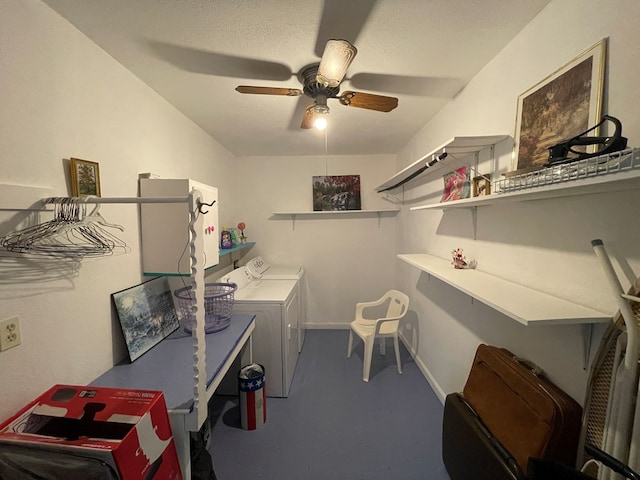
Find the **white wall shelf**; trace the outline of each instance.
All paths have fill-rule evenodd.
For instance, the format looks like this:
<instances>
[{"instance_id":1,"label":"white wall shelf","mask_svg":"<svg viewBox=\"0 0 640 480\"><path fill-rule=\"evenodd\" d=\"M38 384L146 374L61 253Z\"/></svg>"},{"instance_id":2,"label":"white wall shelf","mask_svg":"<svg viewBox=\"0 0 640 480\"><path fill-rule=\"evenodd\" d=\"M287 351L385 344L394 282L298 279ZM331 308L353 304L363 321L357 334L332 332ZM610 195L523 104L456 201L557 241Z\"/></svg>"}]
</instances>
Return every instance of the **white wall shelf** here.
<instances>
[{"instance_id":1,"label":"white wall shelf","mask_svg":"<svg viewBox=\"0 0 640 480\"><path fill-rule=\"evenodd\" d=\"M442 145L405 168L377 187L376 191L381 192L386 190L419 171L429 161L435 156L447 153L447 157L441 161L437 162L428 168L421 174L422 176L431 175L445 168L449 172L468 164L468 156L475 154L508 138L508 135L493 135L491 136L458 136L450 139Z\"/></svg>"},{"instance_id":2,"label":"white wall shelf","mask_svg":"<svg viewBox=\"0 0 640 480\"><path fill-rule=\"evenodd\" d=\"M279 216L316 216L339 215L343 215L352 216L374 214L396 213L400 211L400 209L382 209L378 210L349 210L327 211L309 211L287 212L273 212L272 215Z\"/></svg>"},{"instance_id":3,"label":"white wall shelf","mask_svg":"<svg viewBox=\"0 0 640 480\"><path fill-rule=\"evenodd\" d=\"M599 193L633 189L640 185L640 169L613 173L595 177L578 179L565 182L504 193L496 193L486 196L458 200L447 202L423 205L411 207L411 210L443 210L461 208L468 208L513 202L520 202Z\"/></svg>"},{"instance_id":4,"label":"white wall shelf","mask_svg":"<svg viewBox=\"0 0 640 480\"><path fill-rule=\"evenodd\" d=\"M399 254L399 259L431 275L524 325L557 325L607 323L612 320L612 316L607 314L537 290L502 279L475 269L454 269L450 261L427 254Z\"/></svg>"},{"instance_id":5,"label":"white wall shelf","mask_svg":"<svg viewBox=\"0 0 640 480\"><path fill-rule=\"evenodd\" d=\"M288 212L271 212L274 217L289 216L292 222L292 229L295 230L295 222L298 216L310 219L328 218L351 217L362 217L377 216L379 225L382 217L395 215L400 211L399 207L395 209L363 210L350 210L328 211L310 211Z\"/></svg>"}]
</instances>

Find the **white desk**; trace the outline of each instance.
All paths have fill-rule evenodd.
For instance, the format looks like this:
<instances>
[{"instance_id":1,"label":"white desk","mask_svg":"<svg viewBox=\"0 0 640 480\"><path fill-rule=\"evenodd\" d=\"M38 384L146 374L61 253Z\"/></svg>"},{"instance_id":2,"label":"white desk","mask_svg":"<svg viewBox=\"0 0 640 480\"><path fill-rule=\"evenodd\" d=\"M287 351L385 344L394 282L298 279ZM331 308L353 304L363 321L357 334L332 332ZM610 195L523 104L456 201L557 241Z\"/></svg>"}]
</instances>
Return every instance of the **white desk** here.
<instances>
[{"instance_id":1,"label":"white desk","mask_svg":"<svg viewBox=\"0 0 640 480\"><path fill-rule=\"evenodd\" d=\"M190 334L180 331L176 331L132 363L118 364L93 381L90 385L135 389L158 390L163 392L169 414L174 439L184 479L191 479L190 452L190 432L187 426L187 417L193 413L194 370L193 365L193 342ZM255 315L233 315L230 326L222 331L206 335L206 381L207 401L209 400L229 369L235 358L248 340L251 349L251 335L255 327Z\"/></svg>"}]
</instances>

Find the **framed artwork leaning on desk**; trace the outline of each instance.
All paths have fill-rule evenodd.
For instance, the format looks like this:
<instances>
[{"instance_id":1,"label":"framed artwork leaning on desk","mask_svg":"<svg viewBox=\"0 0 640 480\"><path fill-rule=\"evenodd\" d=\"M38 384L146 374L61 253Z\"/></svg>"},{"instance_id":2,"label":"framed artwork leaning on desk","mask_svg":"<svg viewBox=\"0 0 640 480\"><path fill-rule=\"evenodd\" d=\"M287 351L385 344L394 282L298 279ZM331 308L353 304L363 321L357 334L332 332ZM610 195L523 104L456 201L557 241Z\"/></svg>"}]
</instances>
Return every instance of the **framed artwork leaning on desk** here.
<instances>
[{"instance_id":1,"label":"framed artwork leaning on desk","mask_svg":"<svg viewBox=\"0 0 640 480\"><path fill-rule=\"evenodd\" d=\"M158 277L147 282L112 294L128 350L131 363L160 342L179 327L179 323L174 306L172 294L167 277Z\"/></svg>"}]
</instances>

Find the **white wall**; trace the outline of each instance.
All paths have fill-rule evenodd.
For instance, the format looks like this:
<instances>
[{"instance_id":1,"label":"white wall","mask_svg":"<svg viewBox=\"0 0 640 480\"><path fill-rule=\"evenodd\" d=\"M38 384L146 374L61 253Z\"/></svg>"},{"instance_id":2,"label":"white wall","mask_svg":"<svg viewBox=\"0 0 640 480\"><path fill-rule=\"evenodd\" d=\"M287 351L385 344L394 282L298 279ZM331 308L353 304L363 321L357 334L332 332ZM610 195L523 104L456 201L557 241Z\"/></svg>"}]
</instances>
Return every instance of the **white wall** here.
<instances>
[{"instance_id":1,"label":"white wall","mask_svg":"<svg viewBox=\"0 0 640 480\"><path fill-rule=\"evenodd\" d=\"M309 323L315 327L347 326L355 303L396 285L409 293L413 307L403 336L417 350L417 360L440 394L461 389L478 342L503 345L538 362L559 385L581 401L587 374L582 369L582 339L580 327L523 327L409 267L395 259L395 253L428 252L444 257L456 246L478 260L480 269L613 313L613 302L588 242L601 236L611 251L634 272L639 271L638 229L629 218L635 218L636 191L479 209L477 240L473 239L469 212L410 212L408 207L439 198L441 178L406 189L403 210L398 216L297 217L294 231L291 219L271 216L274 211L311 211L311 175L361 174L364 210L393 207L372 189L394 173L393 157L261 157L235 158L48 8L35 0L8 0L0 3L0 70L2 77L0 120L0 184L49 186L57 196L69 194L65 160L72 156L100 162L103 195L136 196L138 172L152 171L164 177L188 177L219 187L221 226L246 222L249 240L259 242L242 260L259 253L274 263L303 264L309 278ZM84 261L78 273L56 270L44 274L41 263L17 272L11 259L0 257L0 318L19 314L23 332L23 345L0 354L0 418L4 418L55 382L87 383L127 354L109 294L141 282L137 209L132 206L102 206L107 220L124 225L131 254ZM611 40L605 111L621 119L632 146L640 140L639 121L632 106L638 95L639 35L633 23L640 9L635 0L558 0L553 2L464 89L399 155L397 168L402 168L454 135L513 133L517 95L606 35ZM498 146L499 171L508 171L511 145L507 142ZM0 236L15 226L15 212L0 210Z\"/></svg>"},{"instance_id":2,"label":"white wall","mask_svg":"<svg viewBox=\"0 0 640 480\"><path fill-rule=\"evenodd\" d=\"M409 206L437 202L442 190L442 178L438 176L432 180L417 182L405 190L403 211L398 218L397 245L399 253L430 253L447 259L452 248L462 247L469 258L476 258L479 269L603 311L614 313L616 308L603 274L590 246L590 240L602 237L608 249L622 264L620 275L640 272L639 227L632 219L636 217L640 196L638 190L478 208L477 217L477 239L473 238L471 215L468 211L409 211ZM405 166L455 135L513 134L517 100L519 95L604 37L609 37L609 55L604 112L621 119L630 146L638 146L640 139L640 122L635 101L639 96L640 35L635 20L640 17L640 3L634 0L606 1L554 0L498 55L476 77L454 100L414 137L398 156L398 168ZM461 293L401 262L396 262L399 286L407 290L412 302L412 318L404 332L406 342L416 348L418 361L441 396L463 387L477 345L481 342L503 346L538 363L554 381L579 401L583 401L587 372L582 369L582 327L524 327ZM498 175L511 169L512 139L497 145ZM594 351L604 328L594 329ZM486 160L481 166L482 173L488 172L490 167Z\"/></svg>"},{"instance_id":3,"label":"white wall","mask_svg":"<svg viewBox=\"0 0 640 480\"><path fill-rule=\"evenodd\" d=\"M355 302L377 299L385 291L395 286L395 214L383 214L379 220L377 214L298 215L294 222L290 216L272 216L274 212L312 212L312 177L316 175L344 175L357 174L361 176L361 201L363 210L398 208L375 193L375 187L394 174L394 157L386 155L370 156L243 157L236 159L240 193L233 207L236 217L247 224L246 235L258 244L239 263L260 254L272 264L304 265L307 281L307 323L310 328L345 328L353 318Z\"/></svg>"},{"instance_id":4,"label":"white wall","mask_svg":"<svg viewBox=\"0 0 640 480\"><path fill-rule=\"evenodd\" d=\"M164 177L190 178L219 187L220 204L230 204L233 192L232 155L54 12L36 0L5 0L0 3L0 157L0 184L44 186L50 188L53 195L66 196L70 194L66 162L71 156L99 162L103 196L137 196L137 173L152 171ZM136 206L103 205L100 211L108 221L122 225L126 231L120 235L132 250L129 254L83 261L78 272L67 271L62 263L42 260L24 263L0 254L0 319L15 315L20 316L23 344L0 354L0 420L5 418L55 383L83 384L92 380L127 355L119 325L109 294L142 282L139 248L138 211ZM22 217L6 199L0 206L0 236L9 232ZM231 214L221 208L220 217L223 223Z\"/></svg>"}]
</instances>

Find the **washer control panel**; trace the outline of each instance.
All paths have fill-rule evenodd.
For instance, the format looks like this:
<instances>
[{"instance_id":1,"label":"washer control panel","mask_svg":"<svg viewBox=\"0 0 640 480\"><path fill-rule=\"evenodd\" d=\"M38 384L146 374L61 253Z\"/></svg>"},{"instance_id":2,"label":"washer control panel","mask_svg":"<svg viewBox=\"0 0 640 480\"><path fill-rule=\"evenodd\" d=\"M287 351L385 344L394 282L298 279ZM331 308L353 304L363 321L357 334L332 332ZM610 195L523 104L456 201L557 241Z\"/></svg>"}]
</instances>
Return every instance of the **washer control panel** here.
<instances>
[{"instance_id":1,"label":"washer control panel","mask_svg":"<svg viewBox=\"0 0 640 480\"><path fill-rule=\"evenodd\" d=\"M257 256L247 262L246 266L250 273L256 278L262 278L263 274L270 268L270 265L264 261L264 260L261 256Z\"/></svg>"}]
</instances>

